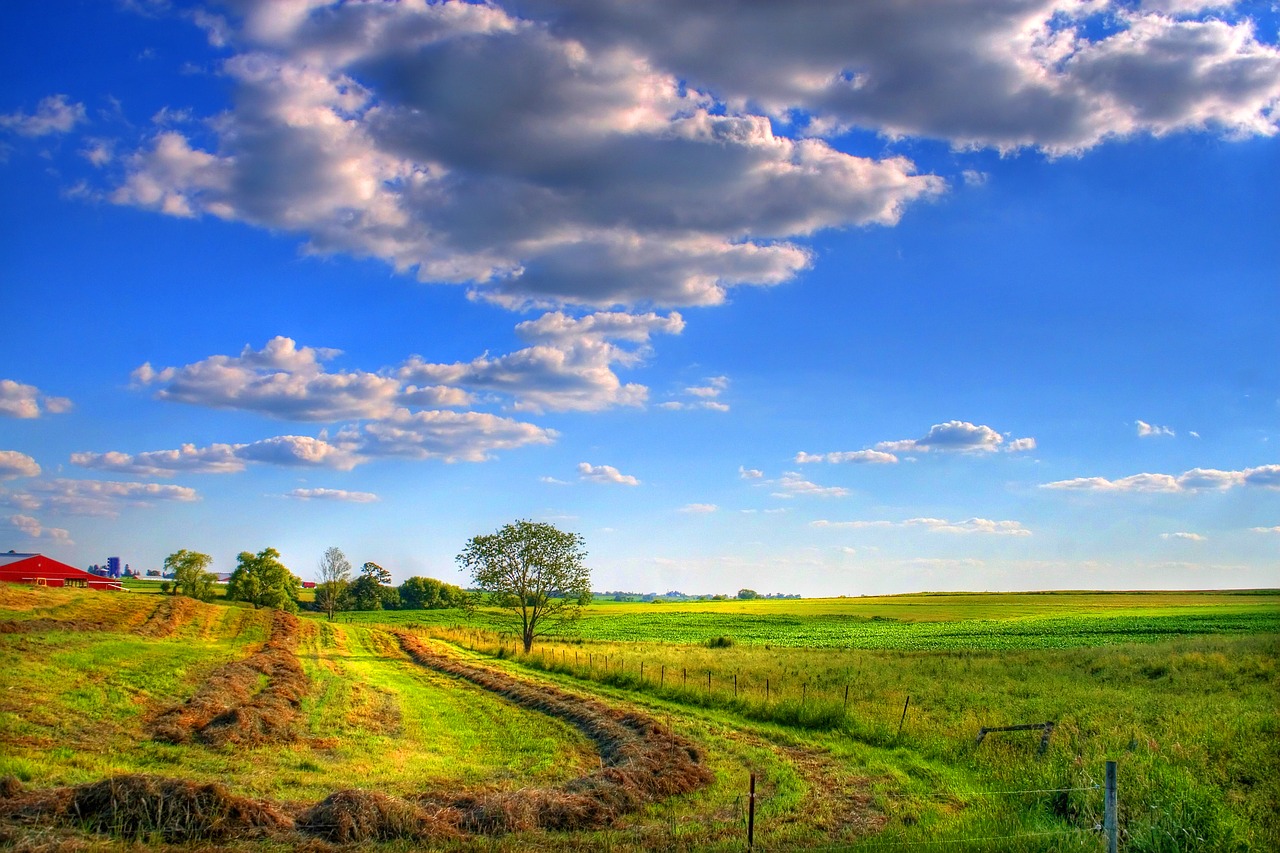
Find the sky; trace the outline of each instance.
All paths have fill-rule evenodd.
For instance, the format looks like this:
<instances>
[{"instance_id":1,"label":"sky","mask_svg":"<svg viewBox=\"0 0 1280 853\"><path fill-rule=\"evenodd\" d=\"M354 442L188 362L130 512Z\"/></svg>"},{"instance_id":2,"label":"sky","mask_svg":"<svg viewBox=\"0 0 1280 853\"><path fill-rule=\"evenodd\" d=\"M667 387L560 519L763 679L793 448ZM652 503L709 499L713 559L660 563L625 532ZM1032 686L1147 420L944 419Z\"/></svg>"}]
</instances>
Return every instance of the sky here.
<instances>
[{"instance_id":1,"label":"sky","mask_svg":"<svg viewBox=\"0 0 1280 853\"><path fill-rule=\"evenodd\" d=\"M523 518L582 534L597 591L854 595L940 590L1259 588L1280 586L1280 13L1273 2L1035 0L711 2L707 0L512 0L505 2L51 0L6 8L0 40L0 498L0 550L37 551L82 567L114 557L146 570L181 548L212 554L216 571L232 570L237 553L275 547L295 574L312 579L326 547L388 567L397 583L418 574L466 584L454 560L469 538Z\"/></svg>"}]
</instances>

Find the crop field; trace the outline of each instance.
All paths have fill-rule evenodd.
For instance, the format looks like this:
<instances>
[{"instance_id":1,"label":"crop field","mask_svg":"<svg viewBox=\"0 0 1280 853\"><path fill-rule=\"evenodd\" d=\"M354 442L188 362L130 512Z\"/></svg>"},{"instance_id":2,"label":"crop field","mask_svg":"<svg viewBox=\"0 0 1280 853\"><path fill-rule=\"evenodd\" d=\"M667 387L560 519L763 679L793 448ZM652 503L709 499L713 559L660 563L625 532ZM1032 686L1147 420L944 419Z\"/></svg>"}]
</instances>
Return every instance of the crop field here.
<instances>
[{"instance_id":1,"label":"crop field","mask_svg":"<svg viewBox=\"0 0 1280 853\"><path fill-rule=\"evenodd\" d=\"M817 600L599 604L523 654L497 612L396 611L341 614L338 622L164 596L0 587L0 844L31 848L64 845L288 848L348 843L492 850L741 850L746 844L747 779L756 775L755 847L761 849L1100 851L1103 764L1119 763L1122 850L1135 851L1280 850L1280 596L1263 593L933 595ZM1054 722L1041 754L1042 730L996 733L974 744L981 727ZM138 818L123 803L165 803L164 820Z\"/></svg>"}]
</instances>

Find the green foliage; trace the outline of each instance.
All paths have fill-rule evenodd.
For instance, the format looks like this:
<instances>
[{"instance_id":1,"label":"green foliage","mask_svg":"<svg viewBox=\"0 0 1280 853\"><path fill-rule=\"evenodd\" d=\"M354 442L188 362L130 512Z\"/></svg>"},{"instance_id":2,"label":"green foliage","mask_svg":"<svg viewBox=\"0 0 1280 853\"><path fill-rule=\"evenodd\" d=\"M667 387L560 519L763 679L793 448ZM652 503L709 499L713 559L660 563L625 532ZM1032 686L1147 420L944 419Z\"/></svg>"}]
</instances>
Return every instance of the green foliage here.
<instances>
[{"instance_id":1,"label":"green foliage","mask_svg":"<svg viewBox=\"0 0 1280 853\"><path fill-rule=\"evenodd\" d=\"M750 589L744 588L738 591L736 597L740 600L754 600L760 597L756 591Z\"/></svg>"},{"instance_id":2,"label":"green foliage","mask_svg":"<svg viewBox=\"0 0 1280 853\"><path fill-rule=\"evenodd\" d=\"M315 594L316 608L328 616L329 621L333 621L335 612L345 609L348 599L348 590L350 583L351 564L341 550L336 547L329 547L324 553L319 564L319 579Z\"/></svg>"},{"instance_id":3,"label":"green foliage","mask_svg":"<svg viewBox=\"0 0 1280 853\"><path fill-rule=\"evenodd\" d=\"M227 600L250 602L255 608L264 607L297 612L297 599L301 589L301 581L279 561L280 553L273 548L267 548L255 554L242 551L237 558L237 566L228 582Z\"/></svg>"},{"instance_id":4,"label":"green foliage","mask_svg":"<svg viewBox=\"0 0 1280 853\"><path fill-rule=\"evenodd\" d=\"M518 617L521 636L526 653L532 648L534 639L554 623L578 617L591 598L590 573L585 564L584 541L580 535L561 531L549 524L523 520L503 526L494 534L473 537L456 559L470 573L477 588L488 594L489 604L508 611Z\"/></svg>"},{"instance_id":5,"label":"green foliage","mask_svg":"<svg viewBox=\"0 0 1280 853\"><path fill-rule=\"evenodd\" d=\"M382 590L375 577L368 574L363 574L351 583L348 592L351 609L358 611L378 611L383 609L383 603Z\"/></svg>"},{"instance_id":6,"label":"green foliage","mask_svg":"<svg viewBox=\"0 0 1280 853\"><path fill-rule=\"evenodd\" d=\"M445 609L462 607L467 603L468 595L464 590L457 586L435 579L415 576L407 579L399 588L400 608L408 610L437 609Z\"/></svg>"},{"instance_id":7,"label":"green foliage","mask_svg":"<svg viewBox=\"0 0 1280 853\"><path fill-rule=\"evenodd\" d=\"M377 585L389 585L392 580L391 572L380 565L373 562L365 562L361 570L362 576L371 578Z\"/></svg>"},{"instance_id":8,"label":"green foliage","mask_svg":"<svg viewBox=\"0 0 1280 853\"><path fill-rule=\"evenodd\" d=\"M212 562L212 558L206 554L181 549L165 557L164 570L174 576L171 591L175 594L181 594L206 602L211 601L215 596L216 575L206 570Z\"/></svg>"},{"instance_id":9,"label":"green foliage","mask_svg":"<svg viewBox=\"0 0 1280 853\"><path fill-rule=\"evenodd\" d=\"M400 609L401 603L399 589L391 586L380 586L378 592L382 610L395 610Z\"/></svg>"}]
</instances>

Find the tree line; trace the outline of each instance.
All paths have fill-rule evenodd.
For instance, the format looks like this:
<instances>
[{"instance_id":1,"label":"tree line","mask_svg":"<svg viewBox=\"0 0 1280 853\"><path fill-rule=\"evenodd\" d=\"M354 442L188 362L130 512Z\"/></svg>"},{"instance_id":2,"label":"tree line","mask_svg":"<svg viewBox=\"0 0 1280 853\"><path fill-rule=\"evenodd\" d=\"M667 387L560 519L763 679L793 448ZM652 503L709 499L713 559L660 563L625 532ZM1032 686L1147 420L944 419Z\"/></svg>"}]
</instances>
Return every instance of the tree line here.
<instances>
[{"instance_id":1,"label":"tree line","mask_svg":"<svg viewBox=\"0 0 1280 853\"><path fill-rule=\"evenodd\" d=\"M471 608L482 605L506 611L520 634L525 651L530 651L536 638L560 623L577 619L592 599L590 572L585 564L586 552L582 536L561 531L549 524L523 520L505 525L493 534L473 536L455 559L472 577L474 592L432 578L412 577L397 587L392 585L391 572L374 562L364 562L357 577L347 556L337 547L327 548L319 562L313 609L325 613L331 622L340 610L365 610ZM241 552L227 585L225 599L296 612L303 582L281 563L278 550L269 547L257 553ZM211 556L183 549L168 556L163 565L174 581L162 584L162 592L211 601L217 576L208 571Z\"/></svg>"}]
</instances>

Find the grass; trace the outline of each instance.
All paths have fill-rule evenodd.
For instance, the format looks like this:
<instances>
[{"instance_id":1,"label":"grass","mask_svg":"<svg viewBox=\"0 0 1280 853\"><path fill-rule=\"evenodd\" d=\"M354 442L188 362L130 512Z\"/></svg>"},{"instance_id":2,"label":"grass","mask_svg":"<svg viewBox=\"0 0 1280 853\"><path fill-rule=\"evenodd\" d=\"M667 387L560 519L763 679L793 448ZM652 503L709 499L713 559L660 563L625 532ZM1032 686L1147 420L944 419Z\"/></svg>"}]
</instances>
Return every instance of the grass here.
<instances>
[{"instance_id":1,"label":"grass","mask_svg":"<svg viewBox=\"0 0 1280 853\"><path fill-rule=\"evenodd\" d=\"M591 768L596 755L573 729L409 662L387 630L409 626L456 642L463 657L640 708L706 749L716 781L696 794L655 805L613 829L577 834L520 833L471 845L484 850L664 849L740 850L744 844L747 774L758 775L757 848L770 851L840 843L840 849L1059 850L1098 851L1103 765L1119 762L1123 849L1136 852L1280 850L1280 596L1256 593L932 595L850 599L595 605L587 617L522 656L493 612L395 611L345 615L337 624L307 618L298 653L310 681L299 741L284 747L224 750L149 742L142 726L148 715L184 698L219 663L248 653L265 639L265 614L241 607L201 604L168 636L141 636L158 597L0 587L0 621L57 620L75 628L0 635L0 697L0 770L35 785L95 781L110 773L143 771L199 781L228 779L236 792L310 803L352 783L402 796L434 790L509 789L554 784ZM1047 754L1036 755L1040 732L993 734L974 747L979 726L1056 721Z\"/></svg>"}]
</instances>

